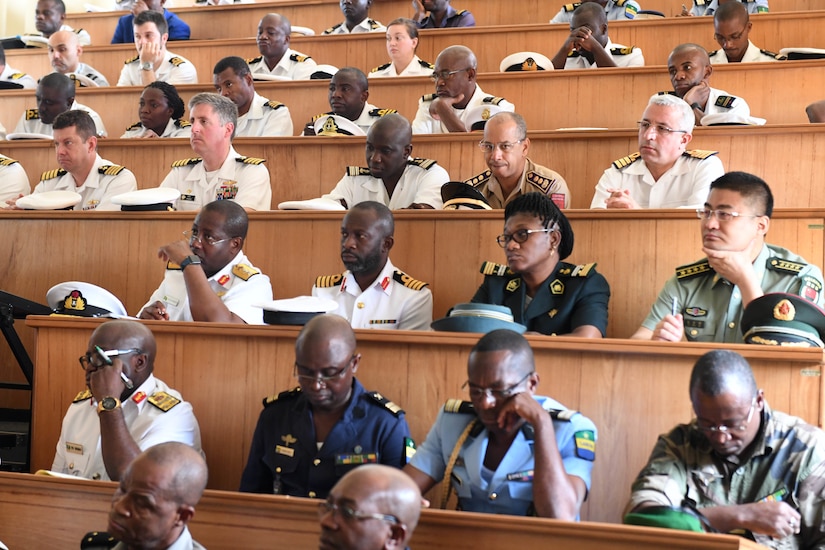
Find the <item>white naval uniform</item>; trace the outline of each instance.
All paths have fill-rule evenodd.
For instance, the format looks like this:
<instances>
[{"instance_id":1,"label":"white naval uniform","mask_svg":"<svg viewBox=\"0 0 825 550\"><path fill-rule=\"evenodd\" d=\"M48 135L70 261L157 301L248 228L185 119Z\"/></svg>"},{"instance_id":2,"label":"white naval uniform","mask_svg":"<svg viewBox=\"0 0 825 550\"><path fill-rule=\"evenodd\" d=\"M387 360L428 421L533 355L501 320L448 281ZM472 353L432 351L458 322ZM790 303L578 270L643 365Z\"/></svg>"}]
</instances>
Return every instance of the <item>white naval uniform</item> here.
<instances>
[{"instance_id":1,"label":"white naval uniform","mask_svg":"<svg viewBox=\"0 0 825 550\"><path fill-rule=\"evenodd\" d=\"M700 16L705 15L712 16L718 8L718 0L694 0L693 5L690 11L691 15ZM769 11L768 0L745 0L747 1L738 0L743 2L749 14L760 13L765 13Z\"/></svg>"},{"instance_id":2,"label":"white naval uniform","mask_svg":"<svg viewBox=\"0 0 825 550\"><path fill-rule=\"evenodd\" d=\"M263 324L263 309L252 305L272 300L273 294L269 277L253 266L241 250L228 264L215 274L207 279L211 288L229 310L249 324ZM140 310L158 301L164 303L171 321L193 321L183 271L178 267L167 267L162 283Z\"/></svg>"},{"instance_id":3,"label":"white naval uniform","mask_svg":"<svg viewBox=\"0 0 825 550\"><path fill-rule=\"evenodd\" d=\"M83 63L79 63L77 68L75 71L65 74L70 77L73 75L77 75L85 77L93 81L99 85L97 86L111 86L103 74L92 67ZM79 86L83 86L82 82Z\"/></svg>"},{"instance_id":4,"label":"white naval uniform","mask_svg":"<svg viewBox=\"0 0 825 550\"><path fill-rule=\"evenodd\" d=\"M0 199L4 204L6 200L15 199L20 195L27 195L31 193L31 186L24 168L15 160L0 154Z\"/></svg>"},{"instance_id":5,"label":"white naval uniform","mask_svg":"<svg viewBox=\"0 0 825 550\"><path fill-rule=\"evenodd\" d=\"M710 87L709 96L704 111L704 116L712 114L722 114L730 117L732 121L736 122L750 117L750 110L748 105L744 99L738 96L734 96L723 90L717 89Z\"/></svg>"},{"instance_id":6,"label":"white naval uniform","mask_svg":"<svg viewBox=\"0 0 825 550\"><path fill-rule=\"evenodd\" d=\"M287 49L275 67L270 71L263 56L247 60L253 79L258 75L267 75L284 77L294 80L308 80L314 71L316 70L317 64L311 57L291 49Z\"/></svg>"},{"instance_id":7,"label":"white naval uniform","mask_svg":"<svg viewBox=\"0 0 825 550\"><path fill-rule=\"evenodd\" d=\"M14 130L15 133L36 133L48 135L53 135L53 130L52 125L41 122L38 109L28 109L23 113ZM94 122L99 136L103 137L107 137L107 131L100 116L90 108L75 101L70 110L81 110L86 111L90 115Z\"/></svg>"},{"instance_id":8,"label":"white naval uniform","mask_svg":"<svg viewBox=\"0 0 825 550\"><path fill-rule=\"evenodd\" d=\"M187 120L181 119L174 120L170 118L162 135L157 137L168 138L189 138L191 135L191 125ZM125 133L120 138L141 138L147 130L140 121L133 125L127 128Z\"/></svg>"},{"instance_id":9,"label":"white naval uniform","mask_svg":"<svg viewBox=\"0 0 825 550\"><path fill-rule=\"evenodd\" d=\"M271 195L270 176L263 159L241 156L231 145L227 156L220 168L212 174L207 174L201 158L186 159L173 163L172 168L159 187L176 187L182 194L175 207L183 211L198 211L208 203L220 198L234 200L245 208L257 210L271 210Z\"/></svg>"},{"instance_id":10,"label":"white naval uniform","mask_svg":"<svg viewBox=\"0 0 825 550\"><path fill-rule=\"evenodd\" d=\"M621 20L634 19L636 15L641 9L640 4L633 0L608 0L605 8L605 12L608 20ZM551 19L550 23L568 23L572 20L572 16L575 9L581 2L577 3L564 5L556 15Z\"/></svg>"},{"instance_id":11,"label":"white naval uniform","mask_svg":"<svg viewBox=\"0 0 825 550\"><path fill-rule=\"evenodd\" d=\"M5 128L0 122L0 140L5 140L6 138L7 133Z\"/></svg>"},{"instance_id":12,"label":"white naval uniform","mask_svg":"<svg viewBox=\"0 0 825 550\"><path fill-rule=\"evenodd\" d=\"M778 54L775 54L771 52L766 53L749 40L747 49L741 61L742 62L770 62L783 60L781 56L777 57ZM723 64L730 63L724 50L720 48L708 54L711 64Z\"/></svg>"},{"instance_id":13,"label":"white naval uniform","mask_svg":"<svg viewBox=\"0 0 825 550\"><path fill-rule=\"evenodd\" d=\"M36 89L37 85L37 81L32 77L25 73L6 65L4 69L0 74L0 80L11 82L15 82L23 86L24 89Z\"/></svg>"},{"instance_id":14,"label":"white naval uniform","mask_svg":"<svg viewBox=\"0 0 825 550\"><path fill-rule=\"evenodd\" d=\"M194 65L186 59L167 50L159 67L155 72L156 80L175 85L197 83L197 73ZM116 86L144 86L142 81L139 55L125 61Z\"/></svg>"},{"instance_id":15,"label":"white naval uniform","mask_svg":"<svg viewBox=\"0 0 825 550\"><path fill-rule=\"evenodd\" d=\"M362 291L354 277L348 270L341 274L318 277L312 289L312 296L335 300L339 306L334 313L347 319L354 329L431 330L433 301L431 291L425 287L426 283L413 279L393 266L389 258L380 274L367 289Z\"/></svg>"},{"instance_id":16,"label":"white naval uniform","mask_svg":"<svg viewBox=\"0 0 825 550\"><path fill-rule=\"evenodd\" d=\"M382 180L371 175L368 168L351 166L347 168L347 172L330 193L325 194L322 198L338 201L345 200L348 208L365 201L374 201L382 203L392 210L407 208L414 203L428 204L437 210L442 208L441 187L450 180L449 173L433 160L409 158L405 169L395 187L392 197L388 196L387 190Z\"/></svg>"},{"instance_id":17,"label":"white naval uniform","mask_svg":"<svg viewBox=\"0 0 825 550\"><path fill-rule=\"evenodd\" d=\"M608 38L605 48L611 56L617 67L635 67L644 66L644 57L641 49L635 46L628 48L620 44L615 44ZM595 62L591 64L587 58L577 52L573 52L566 58L564 69L581 69L596 68L597 66Z\"/></svg>"},{"instance_id":18,"label":"white naval uniform","mask_svg":"<svg viewBox=\"0 0 825 550\"><path fill-rule=\"evenodd\" d=\"M42 33L36 32L18 36L18 38L28 46L40 47L44 47L48 40ZM89 33L83 29L74 29L68 25L64 24L57 31L69 31L75 33L81 46L89 46L91 43L91 38ZM28 40L27 37L37 37L37 40Z\"/></svg>"},{"instance_id":19,"label":"white naval uniform","mask_svg":"<svg viewBox=\"0 0 825 550\"><path fill-rule=\"evenodd\" d=\"M272 101L255 93L248 112L238 117L235 133L235 137L266 137L293 136L293 125L289 110L287 106L276 101Z\"/></svg>"},{"instance_id":20,"label":"white naval uniform","mask_svg":"<svg viewBox=\"0 0 825 550\"><path fill-rule=\"evenodd\" d=\"M439 120L434 119L429 112L430 103L436 98L435 94L428 94L419 99L418 109L414 120L412 123L412 134L430 134L449 133L449 131L443 123ZM465 126L467 122L469 113L473 107L488 103L496 105L503 111L514 112L515 108L513 104L502 98L498 98L486 93L477 85L470 100L464 109L454 109L456 114Z\"/></svg>"},{"instance_id":21,"label":"white naval uniform","mask_svg":"<svg viewBox=\"0 0 825 550\"><path fill-rule=\"evenodd\" d=\"M137 184L134 174L127 169L102 158L97 153L95 161L84 183L80 186L76 186L75 180L71 174L62 169L57 169L42 173L41 180L34 189L33 194L47 191L64 190L78 192L82 197L81 202L74 206L73 210L119 211L121 206L112 203L111 198L116 195L137 190Z\"/></svg>"},{"instance_id":22,"label":"white naval uniform","mask_svg":"<svg viewBox=\"0 0 825 550\"><path fill-rule=\"evenodd\" d=\"M374 123L383 116L398 112L394 109L385 109L379 108L366 102L361 112L357 119L351 121L356 125L363 130L365 134L366 134ZM310 124L312 124L319 118L334 114L333 112L328 112L317 115L313 117Z\"/></svg>"},{"instance_id":23,"label":"white naval uniform","mask_svg":"<svg viewBox=\"0 0 825 550\"><path fill-rule=\"evenodd\" d=\"M375 32L385 32L386 28L383 24L367 17L350 31L346 25L346 21L338 24L323 31L322 35L347 34Z\"/></svg>"},{"instance_id":24,"label":"white naval uniform","mask_svg":"<svg viewBox=\"0 0 825 550\"><path fill-rule=\"evenodd\" d=\"M146 381L135 390L131 397L122 403L122 411L128 431L141 451L163 442L175 441L187 444L201 452L201 443L199 427L191 405L182 399L181 394L150 374ZM61 432L51 470L83 478L106 481L110 479L106 471L101 450L100 422L97 410L97 403L87 389L76 397L63 419ZM149 402L152 397L165 408L176 400L180 401L165 411ZM163 392L174 399L165 398L157 392ZM120 414L115 411L100 414Z\"/></svg>"},{"instance_id":25,"label":"white naval uniform","mask_svg":"<svg viewBox=\"0 0 825 550\"><path fill-rule=\"evenodd\" d=\"M702 206L706 201L711 183L725 173L722 163L713 151L685 151L675 162L656 182L638 152L616 161L604 173L598 183L590 208L606 208L605 200L610 196L608 189L629 190L631 197L643 208L659 209L678 208L697 208Z\"/></svg>"},{"instance_id":26,"label":"white naval uniform","mask_svg":"<svg viewBox=\"0 0 825 550\"><path fill-rule=\"evenodd\" d=\"M411 61L401 73L398 73L395 66L392 62L373 68L368 75L369 78L394 77L405 76L431 76L434 70L434 66L431 63L421 60L416 54Z\"/></svg>"}]
</instances>

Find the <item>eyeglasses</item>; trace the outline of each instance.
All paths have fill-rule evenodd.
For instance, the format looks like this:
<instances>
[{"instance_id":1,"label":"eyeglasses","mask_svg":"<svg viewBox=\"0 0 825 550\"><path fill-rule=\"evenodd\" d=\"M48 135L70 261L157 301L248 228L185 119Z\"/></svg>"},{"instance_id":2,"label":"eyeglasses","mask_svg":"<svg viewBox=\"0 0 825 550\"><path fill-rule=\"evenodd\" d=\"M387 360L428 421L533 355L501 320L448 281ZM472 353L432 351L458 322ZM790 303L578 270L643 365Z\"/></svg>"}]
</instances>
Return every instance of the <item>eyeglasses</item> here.
<instances>
[{"instance_id":1,"label":"eyeglasses","mask_svg":"<svg viewBox=\"0 0 825 550\"><path fill-rule=\"evenodd\" d=\"M402 523L399 518L393 515L374 513L367 513L356 510L346 505L338 504L330 501L326 501L318 504L318 511L319 517L323 517L328 513L339 513L343 519L348 521L355 520L360 520L375 519L388 522L397 525Z\"/></svg>"},{"instance_id":2,"label":"eyeglasses","mask_svg":"<svg viewBox=\"0 0 825 550\"><path fill-rule=\"evenodd\" d=\"M470 70L470 68L459 69L459 70L434 72L429 77L435 82L439 80L448 81L456 74Z\"/></svg>"},{"instance_id":3,"label":"eyeglasses","mask_svg":"<svg viewBox=\"0 0 825 550\"><path fill-rule=\"evenodd\" d=\"M461 387L462 390L469 386L469 394L472 399L485 399L490 397L497 401L502 401L507 399L516 393L517 388L532 375L536 371L531 371L514 384L506 388L499 390L488 388L482 388L473 384L468 379Z\"/></svg>"},{"instance_id":4,"label":"eyeglasses","mask_svg":"<svg viewBox=\"0 0 825 550\"><path fill-rule=\"evenodd\" d=\"M503 233L495 238L497 242L503 249L508 245L510 241L514 241L519 244L522 244L526 242L531 234L536 233L546 233L555 231L558 228L554 227L553 228L535 229L520 229L510 234Z\"/></svg>"},{"instance_id":5,"label":"eyeglasses","mask_svg":"<svg viewBox=\"0 0 825 550\"><path fill-rule=\"evenodd\" d=\"M90 364L96 368L100 368L107 364L98 354L86 354L78 358L80 364L84 371L87 370ZM142 354L142 350L138 348L129 348L131 349L119 350L103 350L103 353L110 358L122 355L126 355L132 353Z\"/></svg>"},{"instance_id":6,"label":"eyeglasses","mask_svg":"<svg viewBox=\"0 0 825 550\"><path fill-rule=\"evenodd\" d=\"M223 239L216 239L210 235L208 236L200 236L197 231L190 230L183 232L183 235L190 244L195 241L202 245L205 243L211 246L214 246L221 243L226 241L231 240L231 236Z\"/></svg>"},{"instance_id":7,"label":"eyeglasses","mask_svg":"<svg viewBox=\"0 0 825 550\"><path fill-rule=\"evenodd\" d=\"M715 32L714 36L714 40L718 43L722 44L723 42L728 43L740 40L742 38L745 31L745 26L743 29L737 33L735 33L729 36L724 36Z\"/></svg>"},{"instance_id":8,"label":"eyeglasses","mask_svg":"<svg viewBox=\"0 0 825 550\"><path fill-rule=\"evenodd\" d=\"M711 434L715 435L719 433L725 434L731 437L733 432L742 432L746 430L752 419L755 408L756 400L756 396L754 396L745 421L736 425L726 425L710 426L704 425L701 421L697 419L696 424L699 430L707 434Z\"/></svg>"},{"instance_id":9,"label":"eyeglasses","mask_svg":"<svg viewBox=\"0 0 825 550\"><path fill-rule=\"evenodd\" d=\"M685 130L676 130L660 124L652 124L651 122L643 120L644 121L638 121L637 125L641 133L645 133L652 127L656 133L662 136L667 136L673 133L681 133L685 134L688 132Z\"/></svg>"},{"instance_id":10,"label":"eyeglasses","mask_svg":"<svg viewBox=\"0 0 825 550\"><path fill-rule=\"evenodd\" d=\"M705 208L700 208L696 210L697 218L704 220L710 220L714 215L719 222L728 222L739 217L761 217L756 215L742 214L736 211L716 210Z\"/></svg>"},{"instance_id":11,"label":"eyeglasses","mask_svg":"<svg viewBox=\"0 0 825 550\"><path fill-rule=\"evenodd\" d=\"M328 372L332 370L334 371L329 374L320 374L317 376L302 374L298 373L301 369L306 370L310 370L305 367L300 366L297 362L294 365L294 369L293 376L299 380L299 383L313 384L318 383L320 387L326 388L328 383L342 378L347 370L353 363L359 355L352 355L351 357L345 366L337 370L329 369L326 369L322 372Z\"/></svg>"},{"instance_id":12,"label":"eyeglasses","mask_svg":"<svg viewBox=\"0 0 825 550\"><path fill-rule=\"evenodd\" d=\"M513 150L516 145L521 143L525 140L521 139L515 142L509 142L493 143L485 141L478 142L478 147L485 153L492 153L497 147L502 153L507 153Z\"/></svg>"}]
</instances>

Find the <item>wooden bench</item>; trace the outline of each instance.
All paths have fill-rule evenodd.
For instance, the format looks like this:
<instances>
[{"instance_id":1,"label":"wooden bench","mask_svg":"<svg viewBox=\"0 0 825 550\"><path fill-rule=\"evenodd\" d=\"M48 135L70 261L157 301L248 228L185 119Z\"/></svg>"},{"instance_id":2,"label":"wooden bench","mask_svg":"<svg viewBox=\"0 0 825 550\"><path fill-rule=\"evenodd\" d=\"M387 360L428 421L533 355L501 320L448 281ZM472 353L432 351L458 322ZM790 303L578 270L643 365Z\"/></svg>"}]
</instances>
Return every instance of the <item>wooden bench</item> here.
<instances>
[{"instance_id":1,"label":"wooden bench","mask_svg":"<svg viewBox=\"0 0 825 550\"><path fill-rule=\"evenodd\" d=\"M424 510L411 543L414 548L453 550L464 548L495 549L511 546L529 548L551 544L556 547L594 550L609 547L618 550L653 550L665 543L675 550L726 550L763 548L741 538L724 535L710 535L619 525L563 522L550 520L434 510ZM74 547L86 532L96 529L105 530L111 497L115 489L114 483L59 479L23 474L0 473L0 513L4 519L3 540L10 548ZM211 550L270 549L275 539L281 548L309 548L317 545L319 531L316 500L244 494L207 490L197 506L190 528L194 538Z\"/></svg>"}]
</instances>

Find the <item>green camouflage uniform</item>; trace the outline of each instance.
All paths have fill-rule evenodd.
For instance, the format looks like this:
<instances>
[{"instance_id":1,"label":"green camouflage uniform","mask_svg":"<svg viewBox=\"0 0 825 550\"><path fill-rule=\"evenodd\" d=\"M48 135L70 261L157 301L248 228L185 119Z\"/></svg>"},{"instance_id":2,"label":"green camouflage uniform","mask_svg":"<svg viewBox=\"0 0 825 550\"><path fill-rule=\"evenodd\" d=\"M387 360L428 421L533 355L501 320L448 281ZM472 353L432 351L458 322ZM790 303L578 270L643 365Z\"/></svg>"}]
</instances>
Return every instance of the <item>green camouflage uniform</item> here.
<instances>
[{"instance_id":1,"label":"green camouflage uniform","mask_svg":"<svg viewBox=\"0 0 825 550\"><path fill-rule=\"evenodd\" d=\"M632 493L626 511L630 511L643 502L679 506L687 496L700 510L704 507L744 504L782 499L801 514L800 534L777 541L765 535L755 535L758 543L777 549L825 549L825 432L806 423L802 419L779 412L773 412L765 401L760 430L753 444L754 448L750 456L730 457L723 458L716 455L705 437L696 427L695 421L687 425L679 425L668 434L660 436L647 464L632 485Z\"/></svg>"}]
</instances>

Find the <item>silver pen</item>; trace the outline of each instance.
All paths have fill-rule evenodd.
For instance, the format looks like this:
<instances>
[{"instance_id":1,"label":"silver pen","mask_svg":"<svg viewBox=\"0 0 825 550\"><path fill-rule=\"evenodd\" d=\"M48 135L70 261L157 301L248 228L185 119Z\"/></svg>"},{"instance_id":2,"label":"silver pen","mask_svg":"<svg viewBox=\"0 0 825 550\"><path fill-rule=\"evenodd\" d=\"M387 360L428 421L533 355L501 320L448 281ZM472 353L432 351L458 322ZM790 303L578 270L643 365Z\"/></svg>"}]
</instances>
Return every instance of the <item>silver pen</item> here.
<instances>
[{"instance_id":1,"label":"silver pen","mask_svg":"<svg viewBox=\"0 0 825 550\"><path fill-rule=\"evenodd\" d=\"M672 303L671 312L673 316L676 316L678 312L678 302L676 297L672 297Z\"/></svg>"}]
</instances>

